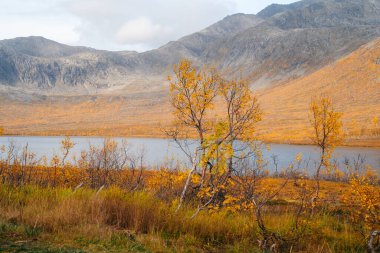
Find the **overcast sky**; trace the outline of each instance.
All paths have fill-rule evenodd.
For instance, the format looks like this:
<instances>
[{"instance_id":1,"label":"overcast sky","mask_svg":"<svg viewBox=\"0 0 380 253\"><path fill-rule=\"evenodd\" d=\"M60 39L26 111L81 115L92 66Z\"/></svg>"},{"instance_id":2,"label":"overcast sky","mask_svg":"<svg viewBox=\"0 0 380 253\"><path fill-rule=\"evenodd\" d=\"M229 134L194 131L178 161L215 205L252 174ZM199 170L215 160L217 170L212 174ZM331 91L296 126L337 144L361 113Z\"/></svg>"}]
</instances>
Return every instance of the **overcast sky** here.
<instances>
[{"instance_id":1,"label":"overcast sky","mask_svg":"<svg viewBox=\"0 0 380 253\"><path fill-rule=\"evenodd\" d=\"M170 41L200 30L216 22L226 16L236 13L256 13L271 3L277 3L284 4L293 2L297 0L0 0L0 39L5 39L23 36L42 36L66 44L87 46L99 49L114 50L130 50L143 51L156 48Z\"/></svg>"}]
</instances>

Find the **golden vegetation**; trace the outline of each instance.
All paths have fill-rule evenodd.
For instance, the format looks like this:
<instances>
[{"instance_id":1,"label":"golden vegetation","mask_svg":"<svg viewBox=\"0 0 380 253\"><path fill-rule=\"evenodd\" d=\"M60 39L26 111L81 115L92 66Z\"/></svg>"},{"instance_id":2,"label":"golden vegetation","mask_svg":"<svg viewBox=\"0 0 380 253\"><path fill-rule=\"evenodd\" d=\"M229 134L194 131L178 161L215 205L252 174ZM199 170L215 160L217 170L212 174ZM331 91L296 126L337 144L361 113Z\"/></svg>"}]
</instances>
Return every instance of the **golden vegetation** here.
<instances>
[{"instance_id":1,"label":"golden vegetation","mask_svg":"<svg viewBox=\"0 0 380 253\"><path fill-rule=\"evenodd\" d=\"M320 149L320 157L321 157L316 173L316 177L317 185L315 195L313 199L313 205L315 205L317 200L319 196L319 190L320 186L319 184L321 168L324 167L327 171L331 168L329 162L335 147L341 143L343 138L342 133L342 123L341 121L342 113L336 112L333 107L332 100L328 97L321 97L317 99L313 99L310 105L310 120L313 130L312 142Z\"/></svg>"},{"instance_id":2,"label":"golden vegetation","mask_svg":"<svg viewBox=\"0 0 380 253\"><path fill-rule=\"evenodd\" d=\"M380 74L380 68L378 62L380 55L380 40L378 39L360 48L351 54L309 75L259 92L259 100L265 113L264 119L260 124L260 129L263 129L263 137L267 140L275 142L287 142L310 143L309 135L311 130L307 127L308 123L308 106L311 96L327 95L332 99L337 110L344 113L342 120L344 124L345 140L344 144L349 145L353 144L365 146L379 146L379 125L373 124L373 119L380 117L380 82L379 78Z\"/></svg>"},{"instance_id":3,"label":"golden vegetation","mask_svg":"<svg viewBox=\"0 0 380 253\"><path fill-rule=\"evenodd\" d=\"M365 170L360 175L353 170L338 177L331 177L324 173L324 179L329 179L334 181L321 181L319 203L313 216L309 215L310 202L305 202L305 192L312 192L315 184L313 179L308 179L306 175L296 174L290 179L285 177L267 177L265 173L257 176L260 180L251 177L233 176L232 181L225 190L229 194L217 205L210 205L195 217L191 218L198 207L197 195L193 200L193 193L189 192L181 209L177 210L178 201L188 174L186 170L162 168L156 171L147 171L140 162L140 157L134 157L122 152L126 146L109 139L100 147L93 147L81 154L81 158L71 162L63 162L64 148L61 156L52 158L50 163L46 161L37 162L35 156L24 148L22 153L14 157L12 165L9 160L8 152L13 152L11 147L1 151L7 154L0 164L0 238L6 238L6 241L0 240L0 248L5 249L12 241L24 248L29 247L32 252L37 241L47 243L46 249L54 247L61 250L67 247L95 252L145 252L149 251L158 252L218 251L241 252L258 251L266 245L256 241L262 238L261 225L273 237L264 242L275 251L286 250L277 246L272 247L277 238L284 238L294 252L346 252L361 252L365 250L366 239L371 231L379 228L380 207L379 196L379 177L372 172ZM253 180L257 204L267 202L260 208L262 220L257 224L257 208L247 195L246 186L252 186ZM303 157L296 156L293 166L298 167ZM200 176L194 175L191 180L195 183L199 182ZM62 143L71 143L68 138ZM131 161L123 164L125 160Z\"/></svg>"}]
</instances>

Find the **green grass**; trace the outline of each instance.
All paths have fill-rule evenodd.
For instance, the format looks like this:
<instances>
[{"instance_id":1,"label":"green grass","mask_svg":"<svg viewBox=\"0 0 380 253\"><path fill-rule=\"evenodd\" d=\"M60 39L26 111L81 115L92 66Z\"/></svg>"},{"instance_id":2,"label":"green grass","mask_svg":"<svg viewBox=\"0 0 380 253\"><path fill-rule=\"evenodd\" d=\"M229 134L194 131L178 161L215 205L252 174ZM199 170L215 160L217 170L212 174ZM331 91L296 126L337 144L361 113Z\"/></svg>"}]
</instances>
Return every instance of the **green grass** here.
<instances>
[{"instance_id":1,"label":"green grass","mask_svg":"<svg viewBox=\"0 0 380 253\"><path fill-rule=\"evenodd\" d=\"M121 232L113 232L109 238L103 238L99 233L99 236L81 235L75 235L71 238L67 238L64 234L52 234L43 232L41 228L37 230L27 225L19 225L6 222L0 222L0 252L39 252L43 253L68 252L150 252L146 247L126 234Z\"/></svg>"}]
</instances>

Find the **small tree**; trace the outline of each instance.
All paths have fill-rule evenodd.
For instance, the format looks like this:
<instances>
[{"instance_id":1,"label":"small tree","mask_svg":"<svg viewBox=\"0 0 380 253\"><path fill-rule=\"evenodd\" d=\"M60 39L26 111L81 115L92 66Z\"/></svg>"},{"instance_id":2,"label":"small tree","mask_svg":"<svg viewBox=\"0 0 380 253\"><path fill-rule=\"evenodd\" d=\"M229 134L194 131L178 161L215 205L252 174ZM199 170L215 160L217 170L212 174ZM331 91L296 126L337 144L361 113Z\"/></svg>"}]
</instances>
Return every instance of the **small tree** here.
<instances>
[{"instance_id":1,"label":"small tree","mask_svg":"<svg viewBox=\"0 0 380 253\"><path fill-rule=\"evenodd\" d=\"M375 129L376 128L377 128L379 124L379 120L378 116L376 116L372 119L372 123Z\"/></svg>"},{"instance_id":2,"label":"small tree","mask_svg":"<svg viewBox=\"0 0 380 253\"><path fill-rule=\"evenodd\" d=\"M340 144L343 138L342 129L342 120L341 122L342 113L335 111L332 102L331 98L327 97L320 97L311 101L310 106L310 121L313 128L314 133L312 137L312 141L314 145L318 146L320 150L320 161L316 170L315 177L316 182L316 186L315 195L312 200L312 211L317 201L319 196L320 182L320 172L323 167L327 169L329 168L329 160L336 146Z\"/></svg>"},{"instance_id":3,"label":"small tree","mask_svg":"<svg viewBox=\"0 0 380 253\"><path fill-rule=\"evenodd\" d=\"M62 166L65 166L65 161L69 154L71 149L75 146L75 144L71 139L69 136L65 136L65 137L61 142L61 148L63 155L62 162Z\"/></svg>"},{"instance_id":4,"label":"small tree","mask_svg":"<svg viewBox=\"0 0 380 253\"><path fill-rule=\"evenodd\" d=\"M196 189L199 202L197 213L201 210L213 204L222 203L229 180L234 170L234 160L250 153L243 151L251 150L255 127L256 123L261 120L261 112L256 98L245 81L232 81L222 79L218 73L212 69L197 71L188 60L184 60L174 67L175 78L168 77L171 83L171 101L176 119L176 130L169 133L178 143L179 128L184 127L195 129L200 145L195 149L193 157L188 151L188 156L192 162L192 167L186 181L180 200L178 208L181 206L192 177L198 165L202 168ZM205 116L213 109L214 101L218 94L221 98L225 109L224 117L212 124ZM235 147L236 140L241 140L245 147ZM200 156L197 160L197 152L200 151ZM182 147L184 151L188 150Z\"/></svg>"},{"instance_id":5,"label":"small tree","mask_svg":"<svg viewBox=\"0 0 380 253\"><path fill-rule=\"evenodd\" d=\"M190 182L191 177L197 168L197 152L201 150L200 159L198 160L205 161L206 152L205 141L207 132L210 130L206 115L213 106L215 98L217 94L217 82L219 78L217 74L214 70L206 71L197 71L190 61L185 59L180 62L179 64L174 66L174 77L169 76L170 86L171 104L174 109L173 113L175 117L175 130L166 132L168 135L172 137L187 155L190 159L192 163L192 168L189 174L181 196L179 207L180 207ZM179 141L180 133L178 129L182 129L183 127L195 130L199 141L199 147L196 148L193 155L186 150ZM207 163L202 163L202 178L201 182L203 182L206 174Z\"/></svg>"}]
</instances>

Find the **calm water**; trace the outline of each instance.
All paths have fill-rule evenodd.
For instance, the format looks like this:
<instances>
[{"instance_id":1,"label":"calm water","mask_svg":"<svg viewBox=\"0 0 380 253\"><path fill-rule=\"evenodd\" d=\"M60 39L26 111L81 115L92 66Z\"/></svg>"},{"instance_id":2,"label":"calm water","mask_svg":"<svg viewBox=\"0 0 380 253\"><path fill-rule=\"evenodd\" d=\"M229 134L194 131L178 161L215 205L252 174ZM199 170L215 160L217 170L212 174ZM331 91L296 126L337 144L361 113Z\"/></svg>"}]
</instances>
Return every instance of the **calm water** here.
<instances>
[{"instance_id":1,"label":"calm water","mask_svg":"<svg viewBox=\"0 0 380 253\"><path fill-rule=\"evenodd\" d=\"M142 138L126 138L129 146L132 153L138 153L144 150L144 161L147 166L167 165L176 161L184 162L188 162L187 158L174 142L166 139ZM292 162L298 153L302 153L303 160L308 163L310 169L314 168L314 163L318 158L319 154L317 148L313 146L303 145L269 144L270 149L264 148L263 151L264 157L268 162L270 168L273 172L273 156L277 156L279 169L286 167ZM13 137L3 136L0 139L0 146L4 145L8 146L12 141L20 151L27 143L30 150L35 153L39 157L45 155L49 158L55 154L61 155L60 144L63 137L21 137L17 136ZM365 158L365 163L375 168L380 169L380 148L343 147L338 147L334 153L334 157L341 168L345 167L343 162L348 160L352 163L357 160L359 155ZM76 144L73 149L71 155L79 155L81 150L88 150L90 144L97 146L103 144L104 138L92 137L72 137L72 141ZM120 141L123 138L114 138Z\"/></svg>"}]
</instances>

